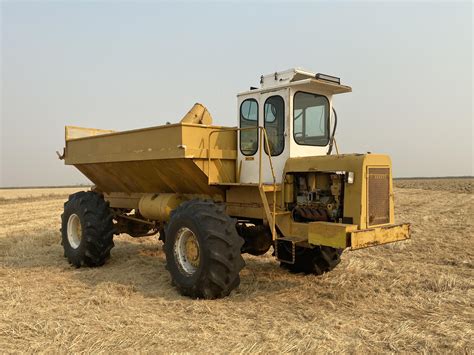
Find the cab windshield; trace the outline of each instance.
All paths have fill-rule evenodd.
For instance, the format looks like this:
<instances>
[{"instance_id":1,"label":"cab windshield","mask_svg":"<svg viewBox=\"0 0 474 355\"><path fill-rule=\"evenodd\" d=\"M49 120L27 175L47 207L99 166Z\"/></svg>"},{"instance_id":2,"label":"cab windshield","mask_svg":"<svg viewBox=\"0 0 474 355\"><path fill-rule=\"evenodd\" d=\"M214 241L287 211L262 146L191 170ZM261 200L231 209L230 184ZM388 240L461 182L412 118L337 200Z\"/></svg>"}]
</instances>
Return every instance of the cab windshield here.
<instances>
[{"instance_id":1,"label":"cab windshield","mask_svg":"<svg viewBox=\"0 0 474 355\"><path fill-rule=\"evenodd\" d=\"M324 96L310 93L298 92L294 95L293 112L293 117L294 127L293 125L294 138L296 142L301 145L320 146L326 146L329 142L329 104L328 99Z\"/></svg>"}]
</instances>

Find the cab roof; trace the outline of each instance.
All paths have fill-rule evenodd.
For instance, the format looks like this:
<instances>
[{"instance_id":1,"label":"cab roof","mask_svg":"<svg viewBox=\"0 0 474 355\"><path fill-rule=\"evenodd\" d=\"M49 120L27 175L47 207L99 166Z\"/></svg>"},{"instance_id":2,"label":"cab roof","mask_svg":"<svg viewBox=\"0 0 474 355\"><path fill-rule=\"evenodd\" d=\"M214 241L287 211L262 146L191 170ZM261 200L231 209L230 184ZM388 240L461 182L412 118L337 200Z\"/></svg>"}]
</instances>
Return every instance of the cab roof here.
<instances>
[{"instance_id":1,"label":"cab roof","mask_svg":"<svg viewBox=\"0 0 474 355\"><path fill-rule=\"evenodd\" d=\"M351 92L352 88L348 86L340 84L340 78L320 73L315 73L299 68L292 68L292 69L261 76L260 81L261 87L259 88L252 87L247 91L239 93L238 96L245 95L251 93L262 93L275 90L280 88L292 86L310 86L318 91L319 91L331 94L338 94Z\"/></svg>"}]
</instances>

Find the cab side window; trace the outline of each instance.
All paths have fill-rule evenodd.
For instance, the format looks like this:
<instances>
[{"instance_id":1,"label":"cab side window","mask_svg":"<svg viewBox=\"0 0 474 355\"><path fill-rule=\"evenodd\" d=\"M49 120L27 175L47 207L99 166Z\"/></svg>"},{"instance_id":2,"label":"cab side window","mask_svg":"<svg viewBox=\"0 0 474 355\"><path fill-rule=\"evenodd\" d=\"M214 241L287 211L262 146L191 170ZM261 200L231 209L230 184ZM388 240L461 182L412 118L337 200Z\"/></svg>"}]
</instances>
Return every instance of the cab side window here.
<instances>
[{"instance_id":1,"label":"cab side window","mask_svg":"<svg viewBox=\"0 0 474 355\"><path fill-rule=\"evenodd\" d=\"M285 104L283 98L280 96L271 96L265 101L264 110L264 126L267 133L269 146L272 156L280 155L284 149L285 139L284 135L285 109ZM268 155L266 144L265 146L265 151Z\"/></svg>"},{"instance_id":2,"label":"cab side window","mask_svg":"<svg viewBox=\"0 0 474 355\"><path fill-rule=\"evenodd\" d=\"M293 108L294 124L294 138L296 142L301 145L320 146L326 146L329 142L329 100L324 96L302 92L297 92L294 96Z\"/></svg>"},{"instance_id":3,"label":"cab side window","mask_svg":"<svg viewBox=\"0 0 474 355\"><path fill-rule=\"evenodd\" d=\"M249 156L253 155L257 152L258 148L258 102L254 99L248 99L243 101L240 107L240 126L243 130L240 131L240 149L243 155Z\"/></svg>"}]
</instances>

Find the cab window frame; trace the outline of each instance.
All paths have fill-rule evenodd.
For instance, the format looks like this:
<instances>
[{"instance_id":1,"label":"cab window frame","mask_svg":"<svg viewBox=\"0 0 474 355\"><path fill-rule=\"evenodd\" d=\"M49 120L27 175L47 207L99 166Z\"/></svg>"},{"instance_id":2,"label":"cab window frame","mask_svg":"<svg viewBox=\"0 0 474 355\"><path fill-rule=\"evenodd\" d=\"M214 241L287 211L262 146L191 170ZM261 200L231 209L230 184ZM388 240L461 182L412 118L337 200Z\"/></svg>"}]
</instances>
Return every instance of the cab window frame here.
<instances>
[{"instance_id":1,"label":"cab window frame","mask_svg":"<svg viewBox=\"0 0 474 355\"><path fill-rule=\"evenodd\" d=\"M247 156L251 156L255 155L258 151L259 145L259 135L258 131L259 123L259 103L257 99L253 98L247 98L241 102L239 109L239 128L242 129L242 121L251 122L255 122L255 128L253 129L248 128L243 130L239 130L239 148L242 155ZM246 153L242 150L242 132L244 131L251 132L255 131L256 137L256 147L254 151L250 154ZM257 107L256 114L256 120L250 120L245 118L242 113L242 108L243 104L248 101L252 101L255 102Z\"/></svg>"},{"instance_id":2,"label":"cab window frame","mask_svg":"<svg viewBox=\"0 0 474 355\"><path fill-rule=\"evenodd\" d=\"M271 154L272 157L276 157L282 155L285 149L285 132L286 122L285 124L286 118L286 105L284 97L281 95L277 94L267 97L265 100L263 108L263 113L264 117L263 118L263 122L265 130L267 129L266 111L265 106L267 103L267 101L271 99L276 97L280 99L281 99L283 111L282 116L282 142L281 151L276 154ZM277 124L277 128L278 130L278 125L277 118L276 115L273 121L268 121L269 125L276 122ZM264 146L264 150L267 155L269 155L266 144ZM268 131L267 134L268 136Z\"/></svg>"},{"instance_id":3,"label":"cab window frame","mask_svg":"<svg viewBox=\"0 0 474 355\"><path fill-rule=\"evenodd\" d=\"M292 129L293 131L293 139L295 143L302 146L319 147L323 147L327 146L330 142L330 104L329 100L327 96L310 92L302 91L296 91L293 96L293 104L292 111L293 117L292 121L293 125ZM325 144L319 144L299 143L295 135L296 134L295 127L295 102L297 94L305 94L312 95L318 97L324 98L326 102L327 111L325 120L326 126L325 134L324 139L325 137ZM303 121L302 124L303 126Z\"/></svg>"}]
</instances>

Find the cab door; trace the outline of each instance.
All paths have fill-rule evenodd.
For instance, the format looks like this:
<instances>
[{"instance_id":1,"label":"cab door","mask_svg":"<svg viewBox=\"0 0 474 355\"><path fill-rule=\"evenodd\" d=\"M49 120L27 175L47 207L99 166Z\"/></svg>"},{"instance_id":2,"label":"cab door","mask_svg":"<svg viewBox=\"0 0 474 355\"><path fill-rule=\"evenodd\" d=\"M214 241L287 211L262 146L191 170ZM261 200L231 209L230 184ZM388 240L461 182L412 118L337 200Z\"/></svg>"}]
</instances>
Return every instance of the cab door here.
<instances>
[{"instance_id":1,"label":"cab door","mask_svg":"<svg viewBox=\"0 0 474 355\"><path fill-rule=\"evenodd\" d=\"M261 115L262 125L265 129L267 134L270 153L273 169L277 183L281 183L283 170L286 162L289 156L289 119L290 115L289 108L289 89L281 89L283 90L273 91L268 93L262 94L260 98L262 114ZM264 183L272 183L273 181L271 168L268 156L267 146L264 141L262 156L262 177Z\"/></svg>"},{"instance_id":2,"label":"cab door","mask_svg":"<svg viewBox=\"0 0 474 355\"><path fill-rule=\"evenodd\" d=\"M255 94L253 95L247 95L244 97L239 97L238 103L239 105L239 126L240 130L238 136L238 163L237 167L238 175L238 180L242 183L254 183L258 182L258 165L260 137L260 133L258 128L260 125L260 114L259 94Z\"/></svg>"},{"instance_id":3,"label":"cab door","mask_svg":"<svg viewBox=\"0 0 474 355\"><path fill-rule=\"evenodd\" d=\"M242 129L239 134L238 166L241 183L259 183L260 151L260 145L263 148L261 154L262 182L269 184L273 183L272 173L265 141L260 144L261 136L258 126L265 127L268 137L268 143L272 160L273 169L277 183L282 182L282 174L284 166L289 154L289 145L287 141L289 128L288 89L282 89L282 90L242 97L239 101L239 127Z\"/></svg>"}]
</instances>

